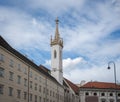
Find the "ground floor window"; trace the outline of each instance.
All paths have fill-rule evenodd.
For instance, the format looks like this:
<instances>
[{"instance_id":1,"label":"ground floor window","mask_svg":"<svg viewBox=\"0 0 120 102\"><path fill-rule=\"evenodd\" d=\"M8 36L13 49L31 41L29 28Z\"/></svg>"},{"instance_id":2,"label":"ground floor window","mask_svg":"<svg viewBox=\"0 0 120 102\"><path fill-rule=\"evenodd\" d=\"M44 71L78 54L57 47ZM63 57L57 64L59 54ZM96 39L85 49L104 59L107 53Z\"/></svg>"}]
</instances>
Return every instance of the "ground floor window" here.
<instances>
[{"instance_id":1,"label":"ground floor window","mask_svg":"<svg viewBox=\"0 0 120 102\"><path fill-rule=\"evenodd\" d=\"M0 84L0 94L3 94L3 91L4 85Z\"/></svg>"}]
</instances>

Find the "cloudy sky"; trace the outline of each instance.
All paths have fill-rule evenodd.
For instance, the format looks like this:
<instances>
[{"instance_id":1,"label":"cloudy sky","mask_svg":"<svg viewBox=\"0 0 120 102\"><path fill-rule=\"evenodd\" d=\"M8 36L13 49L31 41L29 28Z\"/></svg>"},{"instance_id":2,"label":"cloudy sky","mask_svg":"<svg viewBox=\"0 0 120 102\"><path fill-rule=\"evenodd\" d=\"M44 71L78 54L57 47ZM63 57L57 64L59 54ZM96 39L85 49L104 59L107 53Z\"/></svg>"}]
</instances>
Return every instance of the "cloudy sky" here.
<instances>
[{"instance_id":1,"label":"cloudy sky","mask_svg":"<svg viewBox=\"0 0 120 102\"><path fill-rule=\"evenodd\" d=\"M51 57L50 52L51 54L50 41L50 35L54 36L55 32L55 20L57 16L60 22L59 23L59 30L60 34L64 41L63 56L63 64L64 76L70 80L75 83L79 83L83 80L88 81L99 81L114 82L114 65L112 62L110 65L112 70L107 70L108 62L113 60L115 63L117 74L117 82L120 82L120 0L0 0L0 35L14 48L24 55L28 56L29 59L33 60L38 65L42 64L43 65L50 69L50 61Z\"/></svg>"}]
</instances>

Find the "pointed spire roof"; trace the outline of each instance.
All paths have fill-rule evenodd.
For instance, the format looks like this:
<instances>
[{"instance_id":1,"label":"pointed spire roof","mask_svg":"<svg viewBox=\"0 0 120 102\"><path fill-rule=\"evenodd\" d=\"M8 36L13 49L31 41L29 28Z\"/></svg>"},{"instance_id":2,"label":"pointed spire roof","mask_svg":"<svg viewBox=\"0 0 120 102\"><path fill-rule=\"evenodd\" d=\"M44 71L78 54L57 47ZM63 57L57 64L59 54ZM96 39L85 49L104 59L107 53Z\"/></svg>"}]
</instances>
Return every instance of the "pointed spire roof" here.
<instances>
[{"instance_id":1,"label":"pointed spire roof","mask_svg":"<svg viewBox=\"0 0 120 102\"><path fill-rule=\"evenodd\" d=\"M55 35L55 39L59 39L59 35L58 24L59 23L58 16L55 21L56 23L56 28Z\"/></svg>"},{"instance_id":2,"label":"pointed spire roof","mask_svg":"<svg viewBox=\"0 0 120 102\"><path fill-rule=\"evenodd\" d=\"M60 37L58 26L58 22L59 24L58 16L55 21L56 23L56 27L54 39L53 40L51 36L51 46L59 44L57 45L60 45L62 48L63 46L63 41L61 37L60 39Z\"/></svg>"}]
</instances>

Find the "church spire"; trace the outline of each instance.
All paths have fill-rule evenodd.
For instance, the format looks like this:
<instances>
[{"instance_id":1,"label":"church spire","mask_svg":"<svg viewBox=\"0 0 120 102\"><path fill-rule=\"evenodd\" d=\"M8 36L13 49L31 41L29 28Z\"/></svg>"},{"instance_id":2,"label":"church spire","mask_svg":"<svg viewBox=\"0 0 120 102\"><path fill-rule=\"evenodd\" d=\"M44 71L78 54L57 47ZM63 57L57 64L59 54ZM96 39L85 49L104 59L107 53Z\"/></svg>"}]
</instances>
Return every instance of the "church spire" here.
<instances>
[{"instance_id":1,"label":"church spire","mask_svg":"<svg viewBox=\"0 0 120 102\"><path fill-rule=\"evenodd\" d=\"M54 39L53 40L51 36L51 46L59 44L57 45L60 45L62 48L63 46L63 41L61 37L60 39L60 36L58 28L58 22L59 24L58 16L55 21L56 23L56 27Z\"/></svg>"},{"instance_id":2,"label":"church spire","mask_svg":"<svg viewBox=\"0 0 120 102\"><path fill-rule=\"evenodd\" d=\"M56 25L55 32L53 40L51 35L51 44L50 42L51 48L51 74L62 86L63 84L63 70L62 66L63 68L62 61L62 54L63 44L63 40L64 39L60 38L60 36L58 28L58 21L59 23L58 16L55 21L56 23Z\"/></svg>"}]
</instances>

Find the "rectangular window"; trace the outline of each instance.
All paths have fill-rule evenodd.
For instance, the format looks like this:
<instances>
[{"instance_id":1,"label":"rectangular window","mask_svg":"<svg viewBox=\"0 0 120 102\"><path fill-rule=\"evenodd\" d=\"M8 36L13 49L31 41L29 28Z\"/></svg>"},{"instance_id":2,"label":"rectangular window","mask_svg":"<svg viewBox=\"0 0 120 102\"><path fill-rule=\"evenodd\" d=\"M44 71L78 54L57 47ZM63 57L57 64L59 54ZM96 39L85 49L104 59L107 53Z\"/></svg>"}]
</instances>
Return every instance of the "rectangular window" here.
<instances>
[{"instance_id":1,"label":"rectangular window","mask_svg":"<svg viewBox=\"0 0 120 102\"><path fill-rule=\"evenodd\" d=\"M18 64L18 71L21 71L21 66L22 65Z\"/></svg>"},{"instance_id":2,"label":"rectangular window","mask_svg":"<svg viewBox=\"0 0 120 102\"><path fill-rule=\"evenodd\" d=\"M45 93L45 86L43 89L43 93Z\"/></svg>"},{"instance_id":3,"label":"rectangular window","mask_svg":"<svg viewBox=\"0 0 120 102\"><path fill-rule=\"evenodd\" d=\"M30 71L29 75L32 79L32 71Z\"/></svg>"},{"instance_id":4,"label":"rectangular window","mask_svg":"<svg viewBox=\"0 0 120 102\"><path fill-rule=\"evenodd\" d=\"M30 92L30 101L32 101L32 94Z\"/></svg>"},{"instance_id":5,"label":"rectangular window","mask_svg":"<svg viewBox=\"0 0 120 102\"><path fill-rule=\"evenodd\" d=\"M4 62L4 55L2 54L0 54L0 61L3 62Z\"/></svg>"},{"instance_id":6,"label":"rectangular window","mask_svg":"<svg viewBox=\"0 0 120 102\"><path fill-rule=\"evenodd\" d=\"M37 84L35 82L35 90L37 90Z\"/></svg>"},{"instance_id":7,"label":"rectangular window","mask_svg":"<svg viewBox=\"0 0 120 102\"><path fill-rule=\"evenodd\" d=\"M18 81L17 79L19 85L21 82L21 76L18 75L17 78L18 76Z\"/></svg>"},{"instance_id":8,"label":"rectangular window","mask_svg":"<svg viewBox=\"0 0 120 102\"><path fill-rule=\"evenodd\" d=\"M24 92L24 100L28 99L27 98L27 92Z\"/></svg>"},{"instance_id":9,"label":"rectangular window","mask_svg":"<svg viewBox=\"0 0 120 102\"><path fill-rule=\"evenodd\" d=\"M13 88L11 87L9 87L9 96L13 96Z\"/></svg>"},{"instance_id":10,"label":"rectangular window","mask_svg":"<svg viewBox=\"0 0 120 102\"><path fill-rule=\"evenodd\" d=\"M37 102L37 95L35 95L35 102Z\"/></svg>"},{"instance_id":11,"label":"rectangular window","mask_svg":"<svg viewBox=\"0 0 120 102\"><path fill-rule=\"evenodd\" d=\"M35 80L37 80L37 75L35 75Z\"/></svg>"},{"instance_id":12,"label":"rectangular window","mask_svg":"<svg viewBox=\"0 0 120 102\"><path fill-rule=\"evenodd\" d=\"M24 68L24 74L27 74L27 70L28 69Z\"/></svg>"},{"instance_id":13,"label":"rectangular window","mask_svg":"<svg viewBox=\"0 0 120 102\"><path fill-rule=\"evenodd\" d=\"M32 81L30 81L30 87L32 90Z\"/></svg>"},{"instance_id":14,"label":"rectangular window","mask_svg":"<svg viewBox=\"0 0 120 102\"><path fill-rule=\"evenodd\" d=\"M24 86L27 86L27 79L24 78Z\"/></svg>"},{"instance_id":15,"label":"rectangular window","mask_svg":"<svg viewBox=\"0 0 120 102\"><path fill-rule=\"evenodd\" d=\"M21 90L17 90L17 98L20 98L21 96Z\"/></svg>"},{"instance_id":16,"label":"rectangular window","mask_svg":"<svg viewBox=\"0 0 120 102\"><path fill-rule=\"evenodd\" d=\"M45 102L45 98L43 98L43 102Z\"/></svg>"},{"instance_id":17,"label":"rectangular window","mask_svg":"<svg viewBox=\"0 0 120 102\"><path fill-rule=\"evenodd\" d=\"M13 81L13 77L14 73L13 72L9 72L9 80Z\"/></svg>"},{"instance_id":18,"label":"rectangular window","mask_svg":"<svg viewBox=\"0 0 120 102\"><path fill-rule=\"evenodd\" d=\"M39 96L39 102L41 102L41 96Z\"/></svg>"},{"instance_id":19,"label":"rectangular window","mask_svg":"<svg viewBox=\"0 0 120 102\"><path fill-rule=\"evenodd\" d=\"M39 81L41 82L41 77L39 77Z\"/></svg>"},{"instance_id":20,"label":"rectangular window","mask_svg":"<svg viewBox=\"0 0 120 102\"><path fill-rule=\"evenodd\" d=\"M4 85L0 84L0 94L3 94L3 91Z\"/></svg>"},{"instance_id":21,"label":"rectangular window","mask_svg":"<svg viewBox=\"0 0 120 102\"><path fill-rule=\"evenodd\" d=\"M1 68L0 66L0 77L4 77L4 68Z\"/></svg>"},{"instance_id":22,"label":"rectangular window","mask_svg":"<svg viewBox=\"0 0 120 102\"><path fill-rule=\"evenodd\" d=\"M50 97L52 95L52 91L50 89Z\"/></svg>"},{"instance_id":23,"label":"rectangular window","mask_svg":"<svg viewBox=\"0 0 120 102\"><path fill-rule=\"evenodd\" d=\"M41 85L39 85L39 92L41 92Z\"/></svg>"},{"instance_id":24,"label":"rectangular window","mask_svg":"<svg viewBox=\"0 0 120 102\"><path fill-rule=\"evenodd\" d=\"M10 67L13 67L14 66L14 62L11 58L10 60Z\"/></svg>"}]
</instances>

